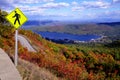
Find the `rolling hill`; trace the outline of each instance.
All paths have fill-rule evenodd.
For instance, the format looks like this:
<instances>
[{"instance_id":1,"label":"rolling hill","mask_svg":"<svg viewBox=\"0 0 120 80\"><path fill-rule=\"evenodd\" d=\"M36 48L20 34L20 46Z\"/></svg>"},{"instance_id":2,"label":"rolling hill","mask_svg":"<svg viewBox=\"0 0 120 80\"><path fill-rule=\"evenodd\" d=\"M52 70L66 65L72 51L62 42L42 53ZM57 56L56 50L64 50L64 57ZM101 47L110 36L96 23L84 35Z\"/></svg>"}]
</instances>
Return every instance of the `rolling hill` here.
<instances>
[{"instance_id":1,"label":"rolling hill","mask_svg":"<svg viewBox=\"0 0 120 80\"><path fill-rule=\"evenodd\" d=\"M28 28L28 29L39 32L39 31L43 31L58 32L66 33L77 34L97 34L102 35L100 34L109 36L114 35L118 35L119 34L120 26L119 22L115 22L117 23L99 23L95 24L93 23L79 24L72 24L74 23L70 24L72 23L62 24L57 24L52 26L38 27L34 27Z\"/></svg>"},{"instance_id":2,"label":"rolling hill","mask_svg":"<svg viewBox=\"0 0 120 80\"><path fill-rule=\"evenodd\" d=\"M47 79L51 80L55 78L55 79L62 80L73 80L86 79L93 80L98 79L96 80L105 79L118 79L120 78L119 74L120 72L119 67L120 69L120 61L119 63L120 57L120 53L119 55L120 49L118 45L115 41L115 44L113 43L115 45L113 46L112 47L110 43L109 45L93 44L66 45L57 44L46 40L37 34L31 31L21 29L20 31L19 29L19 34L23 35L27 37L30 43L37 51L38 52L29 52L26 48L22 47L20 43L19 44L19 49L18 47L19 53L19 58L24 60L27 61L27 65L26 62L20 60L20 63L18 67L21 74L23 78L24 79L28 78L28 80L32 79L33 80ZM8 53L11 58L14 54L14 31L13 26L9 27L1 25L0 30L4 32L6 34L1 34L0 46ZM13 29L13 33L9 34L8 33L9 30L11 30ZM31 67L34 68L36 69L31 69ZM40 75L36 74L39 73ZM43 77L46 76L46 78ZM118 47L113 47L116 46Z\"/></svg>"},{"instance_id":3,"label":"rolling hill","mask_svg":"<svg viewBox=\"0 0 120 80\"><path fill-rule=\"evenodd\" d=\"M43 31L56 32L64 33L75 34L84 35L88 34L101 35L107 36L110 40L114 41L120 39L120 22L116 22L102 23L74 23L76 22L72 23L68 23L68 22L66 23L64 22L60 22L55 24L43 26L39 26L28 28L26 28L35 32Z\"/></svg>"}]
</instances>

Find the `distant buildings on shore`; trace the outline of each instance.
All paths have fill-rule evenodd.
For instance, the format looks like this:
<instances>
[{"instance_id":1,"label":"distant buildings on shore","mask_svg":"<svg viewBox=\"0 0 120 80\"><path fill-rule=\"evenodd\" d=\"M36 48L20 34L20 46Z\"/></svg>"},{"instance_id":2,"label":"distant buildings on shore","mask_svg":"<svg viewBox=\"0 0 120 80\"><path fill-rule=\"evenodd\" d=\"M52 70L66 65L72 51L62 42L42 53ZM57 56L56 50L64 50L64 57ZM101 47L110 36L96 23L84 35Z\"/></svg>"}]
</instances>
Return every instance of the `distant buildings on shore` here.
<instances>
[{"instance_id":1,"label":"distant buildings on shore","mask_svg":"<svg viewBox=\"0 0 120 80\"><path fill-rule=\"evenodd\" d=\"M111 40L106 36L101 36L100 38L96 39L92 39L89 41L74 41L74 43L102 43L111 42Z\"/></svg>"},{"instance_id":2,"label":"distant buildings on shore","mask_svg":"<svg viewBox=\"0 0 120 80\"><path fill-rule=\"evenodd\" d=\"M63 39L65 40L59 39L53 39L45 38L45 39L53 42L62 44L69 43L75 44L84 43L102 43L111 42L111 40L106 36L101 36L101 37L96 39L92 39L89 41L83 41L75 40Z\"/></svg>"}]
</instances>

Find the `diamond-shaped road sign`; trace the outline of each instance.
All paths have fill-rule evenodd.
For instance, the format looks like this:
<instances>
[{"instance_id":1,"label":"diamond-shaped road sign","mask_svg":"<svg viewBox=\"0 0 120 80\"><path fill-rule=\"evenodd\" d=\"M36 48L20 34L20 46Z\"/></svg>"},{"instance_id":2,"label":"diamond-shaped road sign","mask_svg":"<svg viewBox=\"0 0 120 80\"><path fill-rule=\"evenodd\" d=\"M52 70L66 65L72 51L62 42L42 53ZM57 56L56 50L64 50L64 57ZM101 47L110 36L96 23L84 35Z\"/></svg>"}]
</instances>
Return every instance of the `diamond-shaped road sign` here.
<instances>
[{"instance_id":1,"label":"diamond-shaped road sign","mask_svg":"<svg viewBox=\"0 0 120 80\"><path fill-rule=\"evenodd\" d=\"M17 29L23 25L28 19L27 18L19 8L16 8L16 9L11 12L11 13L6 16L6 19Z\"/></svg>"},{"instance_id":2,"label":"diamond-shaped road sign","mask_svg":"<svg viewBox=\"0 0 120 80\"><path fill-rule=\"evenodd\" d=\"M15 58L14 61L16 67L18 63L18 28L22 26L28 19L27 18L22 12L19 8L16 8L16 9L11 12L11 13L6 16L6 19L16 28L15 35Z\"/></svg>"}]
</instances>

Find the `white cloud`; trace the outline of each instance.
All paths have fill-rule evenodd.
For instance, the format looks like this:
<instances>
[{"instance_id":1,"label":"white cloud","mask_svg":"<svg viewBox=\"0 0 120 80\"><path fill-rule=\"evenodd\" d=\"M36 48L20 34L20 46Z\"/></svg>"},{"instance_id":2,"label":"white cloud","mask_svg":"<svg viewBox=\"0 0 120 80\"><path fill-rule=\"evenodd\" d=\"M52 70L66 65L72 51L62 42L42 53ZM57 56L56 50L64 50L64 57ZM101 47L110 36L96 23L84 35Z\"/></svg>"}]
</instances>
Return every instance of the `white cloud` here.
<instances>
[{"instance_id":1,"label":"white cloud","mask_svg":"<svg viewBox=\"0 0 120 80\"><path fill-rule=\"evenodd\" d=\"M24 0L20 0L18 2L17 1L15 5L15 1L17 0L11 0L10 2L7 0L5 0L4 2L3 0L4 6L5 9L3 10L8 10L6 11L10 12L16 8L17 7L21 9L25 14L26 15L45 15L43 14L47 15L49 13L45 13L45 9L46 10L53 8L57 9L60 8L68 7L70 5L68 3L62 2L57 3L51 2L48 1L55 1L53 0L25 0L23 1L25 2L21 2ZM43 5L43 3L40 5L30 5L34 3L40 3L38 1L48 2L46 4L44 3ZM12 9L10 6L10 9L5 6L9 6L7 5L9 4L13 6ZM60 16L67 16L64 14L58 14L58 16L62 15ZM2 4L1 2L0 4Z\"/></svg>"},{"instance_id":2,"label":"white cloud","mask_svg":"<svg viewBox=\"0 0 120 80\"><path fill-rule=\"evenodd\" d=\"M81 11L85 9L86 8L79 6L75 6L77 7L73 7L72 10L73 11Z\"/></svg>"},{"instance_id":3,"label":"white cloud","mask_svg":"<svg viewBox=\"0 0 120 80\"><path fill-rule=\"evenodd\" d=\"M13 0L3 0L8 3L13 3L15 1Z\"/></svg>"},{"instance_id":4,"label":"white cloud","mask_svg":"<svg viewBox=\"0 0 120 80\"><path fill-rule=\"evenodd\" d=\"M4 0L0 2L0 8L6 9L4 8L8 7L6 8L14 7L12 5L14 1L15 0Z\"/></svg>"},{"instance_id":5,"label":"white cloud","mask_svg":"<svg viewBox=\"0 0 120 80\"><path fill-rule=\"evenodd\" d=\"M51 2L55 0L21 0L17 1L19 0L15 1L18 3L25 4L31 4L44 2Z\"/></svg>"},{"instance_id":6,"label":"white cloud","mask_svg":"<svg viewBox=\"0 0 120 80\"><path fill-rule=\"evenodd\" d=\"M96 14L96 18L107 18L112 20L113 19L119 19L120 15L120 9L119 11L115 11L107 10L107 11ZM104 14L104 15L103 16L103 14Z\"/></svg>"},{"instance_id":7,"label":"white cloud","mask_svg":"<svg viewBox=\"0 0 120 80\"><path fill-rule=\"evenodd\" d=\"M67 17L68 15L67 14L59 13L57 14L42 14L42 16L46 16L53 17Z\"/></svg>"},{"instance_id":8,"label":"white cloud","mask_svg":"<svg viewBox=\"0 0 120 80\"><path fill-rule=\"evenodd\" d=\"M58 3L51 2L46 4L45 4L41 7L44 8L57 8L68 7L70 5L67 3L62 2Z\"/></svg>"},{"instance_id":9,"label":"white cloud","mask_svg":"<svg viewBox=\"0 0 120 80\"><path fill-rule=\"evenodd\" d=\"M72 4L74 6L78 6L79 4L75 1L73 1Z\"/></svg>"},{"instance_id":10,"label":"white cloud","mask_svg":"<svg viewBox=\"0 0 120 80\"><path fill-rule=\"evenodd\" d=\"M39 3L39 0L19 0L18 3L25 4L26 2L26 4Z\"/></svg>"},{"instance_id":11,"label":"white cloud","mask_svg":"<svg viewBox=\"0 0 120 80\"><path fill-rule=\"evenodd\" d=\"M45 2L50 2L55 0L42 0Z\"/></svg>"},{"instance_id":12,"label":"white cloud","mask_svg":"<svg viewBox=\"0 0 120 80\"><path fill-rule=\"evenodd\" d=\"M120 3L120 0L113 0L113 3Z\"/></svg>"},{"instance_id":13,"label":"white cloud","mask_svg":"<svg viewBox=\"0 0 120 80\"><path fill-rule=\"evenodd\" d=\"M112 0L115 2L120 1L118 0Z\"/></svg>"},{"instance_id":14,"label":"white cloud","mask_svg":"<svg viewBox=\"0 0 120 80\"><path fill-rule=\"evenodd\" d=\"M89 8L108 8L110 5L110 3L101 1L83 1L82 4L84 7Z\"/></svg>"},{"instance_id":15,"label":"white cloud","mask_svg":"<svg viewBox=\"0 0 120 80\"><path fill-rule=\"evenodd\" d=\"M14 7L19 7L25 14L34 15L43 14L45 10L46 9L44 9L39 6L32 6L32 7L28 5L21 5L15 4Z\"/></svg>"},{"instance_id":16,"label":"white cloud","mask_svg":"<svg viewBox=\"0 0 120 80\"><path fill-rule=\"evenodd\" d=\"M113 16L117 16L118 17L119 16L120 18L120 10L115 10L117 11L106 11L105 13L106 17L108 15Z\"/></svg>"},{"instance_id":17,"label":"white cloud","mask_svg":"<svg viewBox=\"0 0 120 80\"><path fill-rule=\"evenodd\" d=\"M107 8L111 6L111 4L107 2L103 2L103 0L100 0L96 1L84 1L78 4L77 2L72 2L73 8L72 6L72 11L81 11L87 9L91 9L95 8L98 9L103 8ZM74 5L73 6L73 4L74 4Z\"/></svg>"}]
</instances>

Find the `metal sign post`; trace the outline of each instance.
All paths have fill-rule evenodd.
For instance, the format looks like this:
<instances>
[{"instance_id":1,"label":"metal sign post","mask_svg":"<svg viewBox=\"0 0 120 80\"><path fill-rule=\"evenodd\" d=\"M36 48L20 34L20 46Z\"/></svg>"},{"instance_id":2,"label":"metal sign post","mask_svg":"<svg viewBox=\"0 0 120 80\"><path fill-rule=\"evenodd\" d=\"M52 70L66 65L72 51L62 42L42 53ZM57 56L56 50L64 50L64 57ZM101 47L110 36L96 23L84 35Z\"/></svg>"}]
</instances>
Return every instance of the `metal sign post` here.
<instances>
[{"instance_id":1,"label":"metal sign post","mask_svg":"<svg viewBox=\"0 0 120 80\"><path fill-rule=\"evenodd\" d=\"M16 9L11 12L11 13L6 16L6 19L16 28L15 35L15 52L14 61L16 67L18 64L18 28L20 28L28 19L27 18L19 8L16 8Z\"/></svg>"},{"instance_id":2,"label":"metal sign post","mask_svg":"<svg viewBox=\"0 0 120 80\"><path fill-rule=\"evenodd\" d=\"M16 28L15 35L15 59L14 57L15 60L14 61L16 67L18 63L18 30Z\"/></svg>"}]
</instances>

